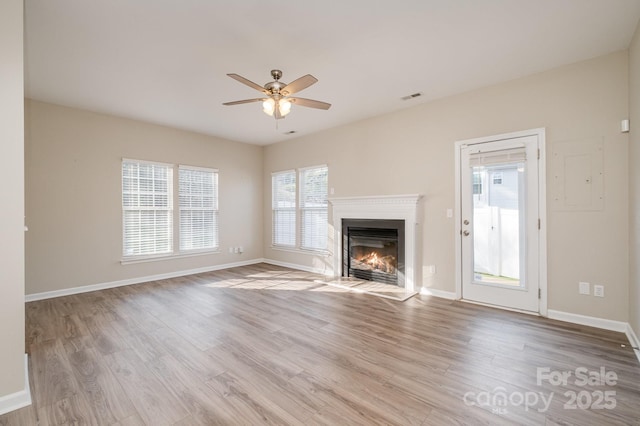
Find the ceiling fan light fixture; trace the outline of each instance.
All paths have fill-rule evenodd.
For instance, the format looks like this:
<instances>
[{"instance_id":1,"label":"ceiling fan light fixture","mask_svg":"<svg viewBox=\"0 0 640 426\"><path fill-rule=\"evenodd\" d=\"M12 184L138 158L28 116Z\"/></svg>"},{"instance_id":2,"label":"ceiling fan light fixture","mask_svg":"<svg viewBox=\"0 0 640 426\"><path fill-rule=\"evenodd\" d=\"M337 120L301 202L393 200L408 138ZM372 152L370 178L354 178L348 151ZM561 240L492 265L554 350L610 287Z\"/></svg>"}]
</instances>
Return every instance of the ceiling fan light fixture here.
<instances>
[{"instance_id":1,"label":"ceiling fan light fixture","mask_svg":"<svg viewBox=\"0 0 640 426\"><path fill-rule=\"evenodd\" d=\"M262 93L266 97L259 98L247 99L222 103L227 106L258 102L262 102L263 112L277 120L283 118L291 112L292 104L295 103L300 106L311 108L326 110L330 108L331 104L315 100L288 96L305 89L319 81L310 74L301 77L288 84L279 81L283 73L278 70L272 70L271 74L275 81L273 81L261 86L237 74L231 73L227 75L237 81Z\"/></svg>"},{"instance_id":2,"label":"ceiling fan light fixture","mask_svg":"<svg viewBox=\"0 0 640 426\"><path fill-rule=\"evenodd\" d=\"M264 113L270 116L273 116L275 108L275 103L274 99L270 98L267 98L262 104Z\"/></svg>"},{"instance_id":3,"label":"ceiling fan light fixture","mask_svg":"<svg viewBox=\"0 0 640 426\"><path fill-rule=\"evenodd\" d=\"M280 99L278 105L279 103L279 107L280 113L283 117L287 115L291 110L291 103L289 100L285 99Z\"/></svg>"}]
</instances>

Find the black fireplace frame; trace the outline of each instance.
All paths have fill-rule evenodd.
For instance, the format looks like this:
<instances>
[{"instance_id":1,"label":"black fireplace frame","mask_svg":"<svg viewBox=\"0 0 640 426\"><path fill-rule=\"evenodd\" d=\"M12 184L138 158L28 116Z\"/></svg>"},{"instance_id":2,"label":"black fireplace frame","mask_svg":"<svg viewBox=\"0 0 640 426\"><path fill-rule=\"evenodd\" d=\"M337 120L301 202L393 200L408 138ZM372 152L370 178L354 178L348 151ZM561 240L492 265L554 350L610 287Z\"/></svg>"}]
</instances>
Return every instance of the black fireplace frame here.
<instances>
[{"instance_id":1,"label":"black fireplace frame","mask_svg":"<svg viewBox=\"0 0 640 426\"><path fill-rule=\"evenodd\" d=\"M348 219L342 218L342 277L354 276L350 272L351 270L350 265L349 244L350 232L365 229L396 230L398 238L397 286L401 287L405 287L406 282L405 273L405 220L387 219ZM358 271L358 278L375 281L375 273L366 274L366 271Z\"/></svg>"}]
</instances>

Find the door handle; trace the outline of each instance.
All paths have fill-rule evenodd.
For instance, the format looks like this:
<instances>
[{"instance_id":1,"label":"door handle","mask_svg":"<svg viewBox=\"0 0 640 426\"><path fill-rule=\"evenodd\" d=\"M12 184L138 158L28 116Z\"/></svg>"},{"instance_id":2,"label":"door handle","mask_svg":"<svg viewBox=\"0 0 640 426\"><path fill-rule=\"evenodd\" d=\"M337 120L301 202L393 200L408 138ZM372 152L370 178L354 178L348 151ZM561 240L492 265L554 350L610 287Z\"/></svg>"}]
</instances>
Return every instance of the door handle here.
<instances>
[{"instance_id":1,"label":"door handle","mask_svg":"<svg viewBox=\"0 0 640 426\"><path fill-rule=\"evenodd\" d=\"M467 230L465 230L464 232L463 230L463 235L466 236L467 236L471 233Z\"/></svg>"}]
</instances>

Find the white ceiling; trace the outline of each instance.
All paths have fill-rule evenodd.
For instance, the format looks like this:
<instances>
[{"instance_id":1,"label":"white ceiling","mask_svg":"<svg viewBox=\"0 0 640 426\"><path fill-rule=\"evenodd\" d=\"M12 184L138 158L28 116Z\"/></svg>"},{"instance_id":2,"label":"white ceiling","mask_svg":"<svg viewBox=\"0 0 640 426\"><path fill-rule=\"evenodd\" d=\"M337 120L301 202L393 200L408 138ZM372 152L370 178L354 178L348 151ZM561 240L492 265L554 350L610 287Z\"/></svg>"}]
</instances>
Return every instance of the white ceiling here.
<instances>
[{"instance_id":1,"label":"white ceiling","mask_svg":"<svg viewBox=\"0 0 640 426\"><path fill-rule=\"evenodd\" d=\"M25 61L26 97L157 123L253 144L269 144L422 103L627 48L640 17L640 0L352 0L334 1L270 0L25 0ZM298 95L328 102L334 105L327 111L294 106L288 118L278 121L262 113L260 103L223 107L222 102L259 97L260 93L225 76L235 72L261 85L271 80L270 69L282 69L284 83L309 73L320 81ZM405 102L399 98L420 91L424 96ZM294 129L295 135L284 135Z\"/></svg>"}]
</instances>

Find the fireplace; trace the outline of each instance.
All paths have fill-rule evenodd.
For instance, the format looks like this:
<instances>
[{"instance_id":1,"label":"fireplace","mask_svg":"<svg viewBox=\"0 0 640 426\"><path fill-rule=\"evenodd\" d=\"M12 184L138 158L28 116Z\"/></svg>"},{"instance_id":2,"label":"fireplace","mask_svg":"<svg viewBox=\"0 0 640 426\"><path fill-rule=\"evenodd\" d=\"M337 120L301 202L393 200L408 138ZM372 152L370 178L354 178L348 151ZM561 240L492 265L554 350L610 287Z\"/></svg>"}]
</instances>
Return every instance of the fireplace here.
<instances>
[{"instance_id":1,"label":"fireplace","mask_svg":"<svg viewBox=\"0 0 640 426\"><path fill-rule=\"evenodd\" d=\"M332 205L332 222L336 237L333 246L333 266L332 271L335 278L347 276L348 270L344 260L347 256L344 240L346 231L343 227L345 221L353 220L361 223L355 227L369 227L370 222L365 226L361 220L390 220L403 222L404 226L399 231L399 238L404 242L398 242L399 251L398 270L398 284L404 287L408 291L416 291L418 284L417 275L418 251L421 232L419 232L420 221L422 217L420 203L422 196L418 194L408 194L406 195L360 196L352 197L333 197L329 200Z\"/></svg>"},{"instance_id":2,"label":"fireplace","mask_svg":"<svg viewBox=\"0 0 640 426\"><path fill-rule=\"evenodd\" d=\"M343 251L343 261L342 276L362 279L396 285L405 287L405 220L369 219L342 219Z\"/></svg>"}]
</instances>

